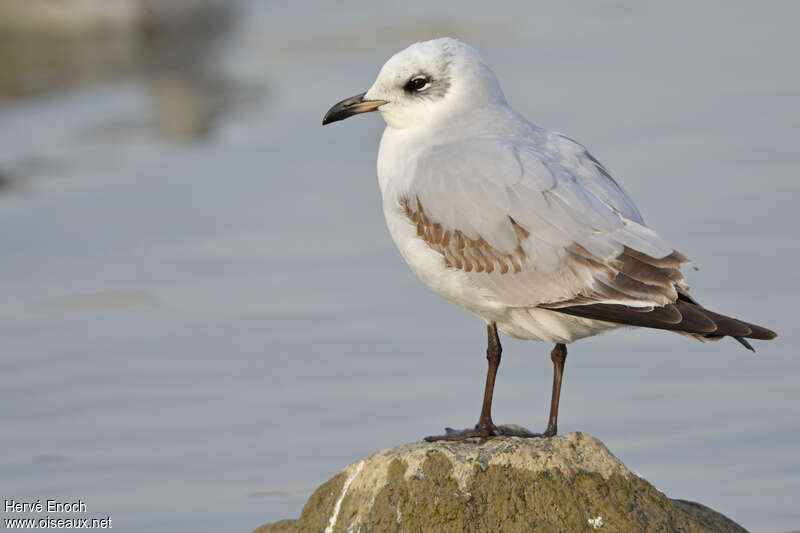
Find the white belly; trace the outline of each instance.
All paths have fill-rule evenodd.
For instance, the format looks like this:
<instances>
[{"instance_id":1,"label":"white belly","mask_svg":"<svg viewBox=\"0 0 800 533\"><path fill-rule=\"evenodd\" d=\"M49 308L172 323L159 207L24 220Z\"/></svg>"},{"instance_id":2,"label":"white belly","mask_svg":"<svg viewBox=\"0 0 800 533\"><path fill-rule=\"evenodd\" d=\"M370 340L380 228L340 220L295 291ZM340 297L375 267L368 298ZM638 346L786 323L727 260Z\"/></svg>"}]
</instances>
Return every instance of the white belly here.
<instances>
[{"instance_id":1,"label":"white belly","mask_svg":"<svg viewBox=\"0 0 800 533\"><path fill-rule=\"evenodd\" d=\"M416 227L401 210L397 203L390 200L384 202L384 211L388 228L398 248L410 267L421 280L438 294L475 314L488 323L495 322L500 331L515 338L553 343L567 343L620 326L611 323L581 318L535 307L510 307L497 300L490 290L476 286L464 272L446 267L443 256L417 236Z\"/></svg>"}]
</instances>

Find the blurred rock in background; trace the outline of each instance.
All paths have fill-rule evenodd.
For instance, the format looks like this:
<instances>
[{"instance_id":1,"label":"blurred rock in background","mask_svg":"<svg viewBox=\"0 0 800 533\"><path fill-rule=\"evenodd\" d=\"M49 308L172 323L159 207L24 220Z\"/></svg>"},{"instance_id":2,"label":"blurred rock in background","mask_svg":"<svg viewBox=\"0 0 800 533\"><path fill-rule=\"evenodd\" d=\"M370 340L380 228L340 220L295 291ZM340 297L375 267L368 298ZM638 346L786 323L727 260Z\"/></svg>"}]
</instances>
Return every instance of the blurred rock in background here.
<instances>
[{"instance_id":1,"label":"blurred rock in background","mask_svg":"<svg viewBox=\"0 0 800 533\"><path fill-rule=\"evenodd\" d=\"M152 131L162 139L190 140L203 138L211 132L220 113L245 94L224 77L214 56L235 22L238 3L224 0L172 0L168 2L153 0L3 0L0 4L0 65L0 103L54 91L128 78L134 76L142 78L149 87L153 115L149 121Z\"/></svg>"},{"instance_id":2,"label":"blurred rock in background","mask_svg":"<svg viewBox=\"0 0 800 533\"><path fill-rule=\"evenodd\" d=\"M105 35L135 32L142 25L147 9L147 2L136 0L4 0L0 5L0 30L4 34L23 34L52 37L85 37L89 35Z\"/></svg>"}]
</instances>

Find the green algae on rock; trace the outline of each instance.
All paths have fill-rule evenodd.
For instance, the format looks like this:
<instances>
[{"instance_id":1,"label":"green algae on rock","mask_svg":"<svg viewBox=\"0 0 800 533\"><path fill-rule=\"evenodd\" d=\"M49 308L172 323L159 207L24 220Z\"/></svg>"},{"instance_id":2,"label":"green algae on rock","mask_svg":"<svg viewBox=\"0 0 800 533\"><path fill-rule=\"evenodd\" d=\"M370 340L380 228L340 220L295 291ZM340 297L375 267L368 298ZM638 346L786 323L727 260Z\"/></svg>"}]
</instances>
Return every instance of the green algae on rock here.
<instances>
[{"instance_id":1,"label":"green algae on rock","mask_svg":"<svg viewBox=\"0 0 800 533\"><path fill-rule=\"evenodd\" d=\"M668 498L643 479L632 473L596 439L583 433L571 433L549 439L496 438L483 441L412 443L382 451L349 466L318 488L306 503L300 518L261 526L255 533L287 533L478 532L585 531L598 530L610 532L741 532L745 530L722 515L700 504Z\"/></svg>"}]
</instances>

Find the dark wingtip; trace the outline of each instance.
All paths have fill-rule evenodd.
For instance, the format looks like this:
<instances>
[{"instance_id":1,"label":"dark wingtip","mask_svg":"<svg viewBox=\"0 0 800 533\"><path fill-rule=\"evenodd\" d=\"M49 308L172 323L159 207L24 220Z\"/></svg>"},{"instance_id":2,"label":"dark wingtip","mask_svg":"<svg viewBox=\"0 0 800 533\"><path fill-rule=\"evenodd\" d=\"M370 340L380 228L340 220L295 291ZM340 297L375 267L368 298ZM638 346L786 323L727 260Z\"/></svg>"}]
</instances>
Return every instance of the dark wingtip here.
<instances>
[{"instance_id":1,"label":"dark wingtip","mask_svg":"<svg viewBox=\"0 0 800 533\"><path fill-rule=\"evenodd\" d=\"M777 333L764 327L751 324L747 324L753 332L746 337L759 340L771 340L777 337Z\"/></svg>"}]
</instances>

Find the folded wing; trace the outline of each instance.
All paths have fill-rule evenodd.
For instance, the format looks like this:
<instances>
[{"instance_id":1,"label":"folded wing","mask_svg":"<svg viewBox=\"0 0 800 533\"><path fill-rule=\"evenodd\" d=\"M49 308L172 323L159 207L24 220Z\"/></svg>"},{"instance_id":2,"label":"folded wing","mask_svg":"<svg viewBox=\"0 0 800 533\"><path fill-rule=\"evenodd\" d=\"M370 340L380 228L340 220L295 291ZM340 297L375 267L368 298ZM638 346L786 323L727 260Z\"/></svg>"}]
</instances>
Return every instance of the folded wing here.
<instances>
[{"instance_id":1,"label":"folded wing","mask_svg":"<svg viewBox=\"0 0 800 533\"><path fill-rule=\"evenodd\" d=\"M543 143L513 143L495 138L478 138L430 147L418 154L406 190L397 191L401 209L417 227L417 234L441 254L447 267L465 272L470 280L491 297L509 306L568 306L601 302L648 309L677 301L678 289L687 290L679 266L688 260L665 243L656 233L646 227L634 204L598 162L578 143L552 133Z\"/></svg>"}]
</instances>

